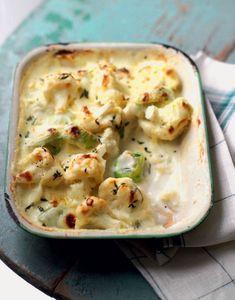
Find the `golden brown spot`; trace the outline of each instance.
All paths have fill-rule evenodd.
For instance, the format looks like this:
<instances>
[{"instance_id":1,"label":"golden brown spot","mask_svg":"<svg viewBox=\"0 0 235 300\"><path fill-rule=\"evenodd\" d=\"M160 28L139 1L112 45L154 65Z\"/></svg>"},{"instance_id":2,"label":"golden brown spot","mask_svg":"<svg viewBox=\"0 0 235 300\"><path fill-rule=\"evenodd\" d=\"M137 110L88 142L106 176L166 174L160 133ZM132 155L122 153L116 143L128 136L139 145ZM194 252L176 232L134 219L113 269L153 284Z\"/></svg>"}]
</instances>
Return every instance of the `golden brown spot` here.
<instances>
[{"instance_id":1,"label":"golden brown spot","mask_svg":"<svg viewBox=\"0 0 235 300\"><path fill-rule=\"evenodd\" d=\"M55 55L53 56L61 58L62 56L62 58L72 54L74 53L74 50L70 50L63 49L59 50L53 54Z\"/></svg>"},{"instance_id":2,"label":"golden brown spot","mask_svg":"<svg viewBox=\"0 0 235 300\"><path fill-rule=\"evenodd\" d=\"M80 135L80 131L78 127L79 126L74 126L70 128L70 135L71 133L74 137L78 138Z\"/></svg>"},{"instance_id":3,"label":"golden brown spot","mask_svg":"<svg viewBox=\"0 0 235 300\"><path fill-rule=\"evenodd\" d=\"M166 74L170 76L173 75L174 75L174 70L172 69L167 69L166 72Z\"/></svg>"},{"instance_id":4,"label":"golden brown spot","mask_svg":"<svg viewBox=\"0 0 235 300\"><path fill-rule=\"evenodd\" d=\"M73 62L75 57L76 57L77 54L76 51L66 50L61 50L57 51L54 55L55 58L66 60L72 62Z\"/></svg>"},{"instance_id":5,"label":"golden brown spot","mask_svg":"<svg viewBox=\"0 0 235 300\"><path fill-rule=\"evenodd\" d=\"M48 131L51 135L53 135L57 134L57 129L55 128L49 128Z\"/></svg>"},{"instance_id":6,"label":"golden brown spot","mask_svg":"<svg viewBox=\"0 0 235 300\"><path fill-rule=\"evenodd\" d=\"M104 75L103 77L102 84L103 87L107 87L107 86L109 82L109 76L108 75Z\"/></svg>"},{"instance_id":7,"label":"golden brown spot","mask_svg":"<svg viewBox=\"0 0 235 300\"><path fill-rule=\"evenodd\" d=\"M170 126L168 130L168 131L171 135L174 131L174 127L172 126Z\"/></svg>"},{"instance_id":8,"label":"golden brown spot","mask_svg":"<svg viewBox=\"0 0 235 300\"><path fill-rule=\"evenodd\" d=\"M129 70L124 67L125 68L121 68L116 71L123 73L127 75L130 73Z\"/></svg>"},{"instance_id":9,"label":"golden brown spot","mask_svg":"<svg viewBox=\"0 0 235 300\"><path fill-rule=\"evenodd\" d=\"M85 154L81 156L83 157L81 158L87 159L88 158L92 158L97 159L97 157L91 154Z\"/></svg>"},{"instance_id":10,"label":"golden brown spot","mask_svg":"<svg viewBox=\"0 0 235 300\"><path fill-rule=\"evenodd\" d=\"M36 161L42 161L43 159L42 155L39 153L38 152L35 156Z\"/></svg>"},{"instance_id":11,"label":"golden brown spot","mask_svg":"<svg viewBox=\"0 0 235 300\"><path fill-rule=\"evenodd\" d=\"M66 88L70 88L71 87L71 83L66 83L65 86Z\"/></svg>"},{"instance_id":12,"label":"golden brown spot","mask_svg":"<svg viewBox=\"0 0 235 300\"><path fill-rule=\"evenodd\" d=\"M49 202L51 203L53 207L57 207L58 205L58 201L55 199Z\"/></svg>"},{"instance_id":13,"label":"golden brown spot","mask_svg":"<svg viewBox=\"0 0 235 300\"><path fill-rule=\"evenodd\" d=\"M26 179L28 181L32 181L32 176L30 172L28 171L26 171L21 173L20 172L19 176Z\"/></svg>"},{"instance_id":14,"label":"golden brown spot","mask_svg":"<svg viewBox=\"0 0 235 300\"><path fill-rule=\"evenodd\" d=\"M183 100L182 105L184 108L189 110L190 108L189 104L184 102Z\"/></svg>"},{"instance_id":15,"label":"golden brown spot","mask_svg":"<svg viewBox=\"0 0 235 300\"><path fill-rule=\"evenodd\" d=\"M135 192L132 190L130 192L129 201L131 204L134 200Z\"/></svg>"},{"instance_id":16,"label":"golden brown spot","mask_svg":"<svg viewBox=\"0 0 235 300\"><path fill-rule=\"evenodd\" d=\"M74 229L75 227L76 221L76 217L72 214L71 213L69 214L65 217L65 221L68 227Z\"/></svg>"},{"instance_id":17,"label":"golden brown spot","mask_svg":"<svg viewBox=\"0 0 235 300\"><path fill-rule=\"evenodd\" d=\"M201 122L201 121L198 117L197 122L198 128L200 126Z\"/></svg>"},{"instance_id":18,"label":"golden brown spot","mask_svg":"<svg viewBox=\"0 0 235 300\"><path fill-rule=\"evenodd\" d=\"M144 93L144 96L142 100L144 103L148 103L149 101L149 97L150 99L149 94L150 93Z\"/></svg>"},{"instance_id":19,"label":"golden brown spot","mask_svg":"<svg viewBox=\"0 0 235 300\"><path fill-rule=\"evenodd\" d=\"M95 200L91 198L87 198L86 201L87 206L91 206L92 208L94 201Z\"/></svg>"},{"instance_id":20,"label":"golden brown spot","mask_svg":"<svg viewBox=\"0 0 235 300\"><path fill-rule=\"evenodd\" d=\"M83 106L83 112L87 115L91 115L92 114L88 108L87 106Z\"/></svg>"}]
</instances>

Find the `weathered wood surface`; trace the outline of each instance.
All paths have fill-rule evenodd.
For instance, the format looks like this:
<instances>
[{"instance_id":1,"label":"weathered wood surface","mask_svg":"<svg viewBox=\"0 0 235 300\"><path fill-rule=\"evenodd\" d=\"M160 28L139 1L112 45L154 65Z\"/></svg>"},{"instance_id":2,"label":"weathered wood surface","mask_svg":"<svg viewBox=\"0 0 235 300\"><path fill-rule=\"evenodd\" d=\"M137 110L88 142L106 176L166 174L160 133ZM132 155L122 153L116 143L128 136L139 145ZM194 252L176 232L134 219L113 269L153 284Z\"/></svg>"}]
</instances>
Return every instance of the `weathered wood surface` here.
<instances>
[{"instance_id":1,"label":"weathered wood surface","mask_svg":"<svg viewBox=\"0 0 235 300\"><path fill-rule=\"evenodd\" d=\"M7 150L7 127L11 98L12 78L16 64L25 53L35 47L45 44L59 41L130 42L162 42L176 46L189 53L194 53L202 49L215 58L235 63L235 28L234 24L235 14L235 0L174 1L154 0L98 0L62 1L48 0L34 13L13 33L0 50L0 64L1 68L0 77L0 147L1 151L0 160L1 169L0 174L1 185L0 190L0 256L10 267L27 280L50 295L63 299L130 299L159 299L148 284L119 250L113 241L72 241L43 239L29 234L18 227L8 215L3 196L4 176L4 167Z\"/></svg>"}]
</instances>

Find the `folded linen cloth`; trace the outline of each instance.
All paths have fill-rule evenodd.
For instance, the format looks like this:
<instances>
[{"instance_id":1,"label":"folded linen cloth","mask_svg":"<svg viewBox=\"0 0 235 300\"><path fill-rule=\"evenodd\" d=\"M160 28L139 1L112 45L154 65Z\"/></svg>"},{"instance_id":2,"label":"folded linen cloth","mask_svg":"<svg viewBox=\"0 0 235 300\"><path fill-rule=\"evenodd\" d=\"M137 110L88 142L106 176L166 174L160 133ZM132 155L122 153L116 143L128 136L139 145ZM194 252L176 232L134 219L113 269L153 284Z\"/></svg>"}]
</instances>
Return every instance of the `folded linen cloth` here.
<instances>
[{"instance_id":1,"label":"folded linen cloth","mask_svg":"<svg viewBox=\"0 0 235 300\"><path fill-rule=\"evenodd\" d=\"M209 215L204 222L192 231L173 238L161 239L125 241L118 242L119 246L151 285L161 299L187 300L194 299L235 299L235 170L234 166L235 156L235 65L219 62L207 56L202 51L193 57L198 66L201 74L204 90L206 95L207 117L209 132L209 142L214 184L214 191L213 206Z\"/></svg>"}]
</instances>

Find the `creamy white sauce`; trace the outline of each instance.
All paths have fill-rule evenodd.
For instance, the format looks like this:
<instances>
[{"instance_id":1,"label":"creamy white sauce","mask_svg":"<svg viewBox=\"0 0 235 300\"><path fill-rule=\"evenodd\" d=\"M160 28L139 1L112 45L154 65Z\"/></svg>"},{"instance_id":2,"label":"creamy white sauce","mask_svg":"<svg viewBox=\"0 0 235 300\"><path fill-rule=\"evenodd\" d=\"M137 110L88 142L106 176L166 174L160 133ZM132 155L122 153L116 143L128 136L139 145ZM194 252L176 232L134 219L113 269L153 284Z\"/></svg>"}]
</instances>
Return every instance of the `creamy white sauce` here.
<instances>
[{"instance_id":1,"label":"creamy white sauce","mask_svg":"<svg viewBox=\"0 0 235 300\"><path fill-rule=\"evenodd\" d=\"M138 106L128 106L142 85L151 90L154 85L161 84L166 75L161 69L152 74L158 77L155 82L154 77L138 80L139 73L147 66L164 67L167 62L158 59L154 53L149 54L147 50L137 54L130 52L125 53L117 51L107 55L106 60L103 58L103 54L79 55L75 62L55 60L48 54L41 58L29 67L27 74L21 84L21 106L19 126L18 132L23 136L18 139L17 159L15 161L14 175L20 173L24 168L23 159L30 154L32 150L29 146L39 135L52 127L61 130L72 124L80 124L89 113L96 118L96 122L89 119L85 120L81 126L87 126L90 131L104 139L103 143L94 149L85 151L66 143L55 157L57 161L63 168L69 166L70 158L73 154L93 152L99 154L105 162L104 180L108 177L113 177L113 165L119 155L118 164L120 169L133 168L135 162L134 158L125 151L141 152L146 157L144 171L141 182L137 184L150 208L150 215L154 217L154 223L150 226L171 226L181 220L183 213L183 202L181 192L182 181L179 163L179 141L161 141L153 136L146 135L136 121ZM40 78L46 79L47 74L70 73L77 79L77 70L86 70L90 72L97 67L97 61L101 63L103 59L108 62L112 62L118 69L125 69L131 72L131 77L125 76L120 77L118 84L114 82L109 92L103 94L101 101L110 101L110 103L102 104L95 102L103 92L97 83L102 79L96 74L92 79L80 80L84 90L88 89L91 81L96 79L89 91L89 97L77 95L72 99L67 90L57 91L54 97L47 101ZM62 184L55 187L43 187L41 191L37 189L37 185L23 185L17 184L16 191L16 201L19 209L37 224L42 225L39 220L41 206L43 210L48 209L45 203L40 203L40 198L45 197L51 201L55 199L74 212L76 205L82 204L79 198L82 193L71 193L71 185ZM104 129L97 128L102 122L113 128L115 135L120 128L120 124L113 126L113 122L118 122L118 117L123 118L121 125L124 126L124 135L118 139L109 135L105 142ZM151 105L138 117L153 121L157 117L156 106ZM93 195L97 196L98 185L94 185L95 178L90 179ZM70 167L73 172L80 172L80 165L76 164ZM34 123L25 120L32 114L35 119ZM37 203L27 209L32 200ZM113 87L119 86L118 94ZM125 104L121 103L125 97L127 99ZM147 55L153 56L145 61ZM84 107L90 112L84 113ZM167 76L167 83L172 83ZM92 95L96 95L94 99L91 99ZM89 186L86 191L90 192ZM121 92L124 96L120 97Z\"/></svg>"}]
</instances>

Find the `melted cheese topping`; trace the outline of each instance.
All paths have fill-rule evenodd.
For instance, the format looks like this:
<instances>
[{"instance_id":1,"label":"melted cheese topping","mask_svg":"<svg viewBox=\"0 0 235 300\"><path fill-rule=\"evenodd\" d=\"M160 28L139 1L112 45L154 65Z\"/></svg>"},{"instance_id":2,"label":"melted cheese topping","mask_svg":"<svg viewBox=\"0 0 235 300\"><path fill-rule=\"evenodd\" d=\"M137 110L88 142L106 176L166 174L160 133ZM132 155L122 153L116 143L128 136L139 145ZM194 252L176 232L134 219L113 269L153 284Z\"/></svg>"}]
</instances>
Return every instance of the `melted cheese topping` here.
<instances>
[{"instance_id":1,"label":"melted cheese topping","mask_svg":"<svg viewBox=\"0 0 235 300\"><path fill-rule=\"evenodd\" d=\"M21 213L32 222L40 226L76 229L111 229L142 228L158 226L168 228L181 219L183 203L181 200L180 189L181 180L178 163L178 137L188 126L191 120L192 108L181 94L183 86L180 77L164 56L155 51L92 50L76 51L60 50L46 53L33 61L24 74L20 87L20 106L16 154L13 166L13 186L16 203Z\"/></svg>"}]
</instances>

